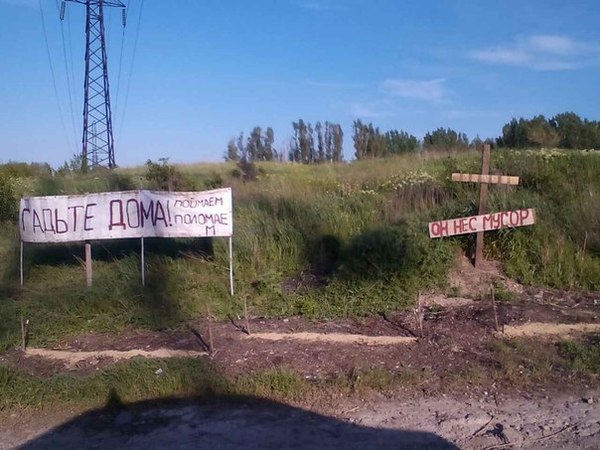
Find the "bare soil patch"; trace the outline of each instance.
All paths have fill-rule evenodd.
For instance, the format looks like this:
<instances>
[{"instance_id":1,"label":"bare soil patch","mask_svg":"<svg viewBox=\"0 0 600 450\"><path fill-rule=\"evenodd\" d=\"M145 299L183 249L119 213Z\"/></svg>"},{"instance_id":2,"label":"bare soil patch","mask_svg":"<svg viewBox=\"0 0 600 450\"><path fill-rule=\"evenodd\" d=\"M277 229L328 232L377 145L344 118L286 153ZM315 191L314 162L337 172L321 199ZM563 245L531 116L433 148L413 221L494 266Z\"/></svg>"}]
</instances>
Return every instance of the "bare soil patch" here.
<instances>
[{"instance_id":1,"label":"bare soil patch","mask_svg":"<svg viewBox=\"0 0 600 450\"><path fill-rule=\"evenodd\" d=\"M507 326L503 328L502 335L509 337L533 337L554 336L558 336L563 338L568 337L576 333L591 333L600 332L600 323L559 324L549 323L542 323L536 322L514 326Z\"/></svg>"},{"instance_id":2,"label":"bare soil patch","mask_svg":"<svg viewBox=\"0 0 600 450\"><path fill-rule=\"evenodd\" d=\"M128 360L137 357L162 359L173 358L193 358L207 356L208 352L185 350L176 350L163 348L155 350L146 350L134 349L126 351L108 350L85 351L57 350L52 350L33 348L27 348L23 355L27 357L39 357L51 360L62 361L67 368L75 368L79 363L106 358L116 361Z\"/></svg>"},{"instance_id":3,"label":"bare soil patch","mask_svg":"<svg viewBox=\"0 0 600 450\"><path fill-rule=\"evenodd\" d=\"M476 268L462 252L456 255L456 263L450 272L449 277L450 288L456 292L458 296L470 298L478 298L489 294L490 285L500 283L510 292L517 294L522 294L524 290L523 286L506 277L503 273L501 263L497 261L485 261L481 267Z\"/></svg>"},{"instance_id":4,"label":"bare soil patch","mask_svg":"<svg viewBox=\"0 0 600 450\"><path fill-rule=\"evenodd\" d=\"M417 342L417 338L413 337L399 336L370 336L354 334L331 333L325 334L317 333L301 332L299 333L253 333L248 336L249 339L260 339L270 341L279 341L284 340L314 342L324 342L348 344L355 344L373 346L378 346L399 345Z\"/></svg>"},{"instance_id":5,"label":"bare soil patch","mask_svg":"<svg viewBox=\"0 0 600 450\"><path fill-rule=\"evenodd\" d=\"M331 378L344 374L357 383L356 391L347 398L329 391L320 398L309 397L297 406L323 415L314 424L332 423L321 435L310 434L303 437L321 443L345 429L345 424L366 427L364 432L383 429L424 431L423 439L436 435L466 449L479 449L502 445L505 439L516 448L596 448L600 425L599 392L600 378L554 369L538 377L527 353L522 362L515 362L506 378L493 379L494 370L504 370L501 355L492 348L513 341L496 336L491 301L424 295L427 300L424 315L424 337L418 337L415 319L411 311L379 316L317 323L298 317L280 319L250 318L251 335L244 333L239 319L211 324L215 350L209 357L212 364L225 375L234 376L272 369L289 369L309 379ZM203 354L207 333L207 322L197 321L186 328L167 332L130 330L120 335L90 333L54 344L50 353L25 355L21 350L14 350L0 357L0 362L39 376L48 376L63 372L85 375L114 364L116 354L159 356L162 348L170 355ZM94 419L93 442L108 442L133 448L142 448L162 442L166 445L176 442L183 448L196 448L200 436L211 436L213 425L231 423L233 428L221 431L232 436L244 429L265 436L292 425L303 412L293 412L289 422L274 423L270 409L265 412L269 418L257 426L252 418L257 417L252 407L232 408L223 405L214 407L192 406L168 411L159 406L140 415L129 415L124 426L122 414L108 421L105 428L99 428ZM509 338L517 330L572 330L597 332L600 328L600 294L533 290L523 291L515 301L498 302L498 317ZM73 444L88 429L86 423L74 419L72 424L31 442L40 432L64 421L66 417L51 414L47 424L34 416L0 417L2 424L20 424L0 430L0 440L18 445L29 440L33 449ZM370 372L376 375L382 371L407 381L381 392L361 391L359 377ZM529 339L527 348L543 356L554 345L551 341ZM77 361L47 359L48 354L63 355L76 355ZM166 426L156 423L168 413L174 417ZM353 440L342 440L334 443L352 449ZM394 439L380 443L380 448L389 448ZM201 416L206 427L194 428ZM374 341L391 341L384 345L368 345ZM235 448L242 442L234 441L230 448ZM293 334L305 339L289 339ZM328 422L327 416L340 422ZM244 445L253 448L244 437Z\"/></svg>"},{"instance_id":6,"label":"bare soil patch","mask_svg":"<svg viewBox=\"0 0 600 450\"><path fill-rule=\"evenodd\" d=\"M254 399L224 400L207 403L188 402L148 402L130 405L126 409L113 411L102 409L82 414L78 411L34 412L22 415L0 416L0 449L17 447L26 449L103 448L127 448L136 449L161 448L202 449L206 448L245 449L282 448L406 449L473 450L506 448L597 449L600 426L600 407L598 402L588 403L587 398L597 398L599 391L585 391L583 399L579 393L561 393L554 396L519 397L498 401L492 397L483 395L477 399L464 399L448 397L410 399L388 398L382 396L337 398L325 407L295 407Z\"/></svg>"},{"instance_id":7,"label":"bare soil patch","mask_svg":"<svg viewBox=\"0 0 600 450\"><path fill-rule=\"evenodd\" d=\"M241 320L213 323L212 331L215 350L211 356L211 363L224 374L234 376L272 369L289 369L309 379L329 378L364 370L383 370L401 377L410 377L419 391L461 393L482 390L480 376L474 376L473 371L492 370L501 363L491 347L498 340L494 331L494 319L490 302L438 297L424 309L424 336L419 338L414 316L411 311L371 317L317 323L298 317L271 319L256 317L250 319L251 338L242 331ZM600 294L530 290L522 293L517 300L498 303L499 322L507 330L533 323L568 325L582 323L600 325ZM168 332L131 330L118 335L90 333L54 344L48 349L72 352L128 352L132 350L151 352L162 348L171 351L206 352L207 326L206 321L198 321L185 328ZM84 375L114 364L114 358L96 356L71 363L31 355L25 356L21 350L15 349L0 357L0 364L7 364L34 375L47 376L66 371ZM540 383L550 389L563 375L558 371ZM515 388L508 386L495 386L495 391L499 393ZM390 345L367 345L374 340L382 340ZM572 385L578 381L572 377L563 381ZM291 335L304 338L291 339ZM359 339L350 335L361 335Z\"/></svg>"}]
</instances>

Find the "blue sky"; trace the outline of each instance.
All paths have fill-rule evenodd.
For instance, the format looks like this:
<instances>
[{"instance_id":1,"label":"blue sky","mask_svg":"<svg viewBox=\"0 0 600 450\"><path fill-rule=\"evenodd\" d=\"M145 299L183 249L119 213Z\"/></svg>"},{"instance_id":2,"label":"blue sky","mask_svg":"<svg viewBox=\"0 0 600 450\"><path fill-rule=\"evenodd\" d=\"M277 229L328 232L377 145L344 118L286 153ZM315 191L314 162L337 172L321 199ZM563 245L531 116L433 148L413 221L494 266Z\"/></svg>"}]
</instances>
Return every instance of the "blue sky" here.
<instances>
[{"instance_id":1,"label":"blue sky","mask_svg":"<svg viewBox=\"0 0 600 450\"><path fill-rule=\"evenodd\" d=\"M345 156L352 158L351 122L359 117L384 129L402 129L422 138L425 132L441 126L466 132L469 137L496 137L510 118L573 111L585 117L599 120L600 90L600 1L567 0L417 0L180 0L172 2L125 0L129 5L128 22L123 42L119 11L111 11L106 18L116 161L121 166L140 164L149 158L170 157L173 162L219 161L230 138L257 125L274 127L277 147L284 147L292 132L291 122L300 118L312 122L328 120L341 123L345 133ZM83 85L84 6L70 3L61 29L56 0L40 0L24 0L0 0L0 160L45 161L56 167L80 150ZM55 95L42 25L44 23L59 96Z\"/></svg>"}]
</instances>

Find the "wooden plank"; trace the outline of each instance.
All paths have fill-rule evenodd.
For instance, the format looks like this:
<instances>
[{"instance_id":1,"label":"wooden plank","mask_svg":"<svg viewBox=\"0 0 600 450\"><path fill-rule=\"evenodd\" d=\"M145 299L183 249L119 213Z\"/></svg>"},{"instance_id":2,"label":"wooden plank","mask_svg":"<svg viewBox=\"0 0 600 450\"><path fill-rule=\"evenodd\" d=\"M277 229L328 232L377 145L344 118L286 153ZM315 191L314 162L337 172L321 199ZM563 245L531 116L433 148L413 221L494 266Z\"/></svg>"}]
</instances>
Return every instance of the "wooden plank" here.
<instances>
[{"instance_id":1,"label":"wooden plank","mask_svg":"<svg viewBox=\"0 0 600 450\"><path fill-rule=\"evenodd\" d=\"M535 209L529 209L510 211L506 211L474 216L432 222L428 224L430 238L438 238L459 235L474 233L479 233L506 228L513 228L534 225L536 220Z\"/></svg>"},{"instance_id":2,"label":"wooden plank","mask_svg":"<svg viewBox=\"0 0 600 450\"><path fill-rule=\"evenodd\" d=\"M91 287L92 285L92 259L91 244L89 241L85 241L85 261L86 277L87 287Z\"/></svg>"},{"instance_id":3,"label":"wooden plank","mask_svg":"<svg viewBox=\"0 0 600 450\"><path fill-rule=\"evenodd\" d=\"M491 184L514 185L518 185L520 180L518 176L491 175L468 174L460 173L452 173L452 181L457 182L485 183Z\"/></svg>"},{"instance_id":4,"label":"wooden plank","mask_svg":"<svg viewBox=\"0 0 600 450\"><path fill-rule=\"evenodd\" d=\"M477 232L476 241L475 266L480 268L484 260L483 261L484 231ZM485 214L487 209L488 191L489 184L483 182L480 186L480 196L478 213L481 215ZM491 148L489 144L484 144L482 154L482 164L481 175L485 176L489 175L490 161L490 156Z\"/></svg>"}]
</instances>

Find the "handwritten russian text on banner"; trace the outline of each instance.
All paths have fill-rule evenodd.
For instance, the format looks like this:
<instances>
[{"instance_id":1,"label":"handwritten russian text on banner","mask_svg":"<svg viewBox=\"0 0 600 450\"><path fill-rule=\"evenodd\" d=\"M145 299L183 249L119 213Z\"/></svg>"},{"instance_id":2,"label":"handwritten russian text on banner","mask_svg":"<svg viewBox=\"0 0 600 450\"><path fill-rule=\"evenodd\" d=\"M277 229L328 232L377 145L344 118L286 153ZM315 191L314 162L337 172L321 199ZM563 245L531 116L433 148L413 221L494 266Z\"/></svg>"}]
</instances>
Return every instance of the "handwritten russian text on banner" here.
<instances>
[{"instance_id":1,"label":"handwritten russian text on banner","mask_svg":"<svg viewBox=\"0 0 600 450\"><path fill-rule=\"evenodd\" d=\"M21 238L23 242L65 242L91 240L148 237L232 237L232 194L230 188L199 192L171 192L137 191L101 193L76 196L56 196L23 198L20 203L19 221Z\"/></svg>"},{"instance_id":2,"label":"handwritten russian text on banner","mask_svg":"<svg viewBox=\"0 0 600 450\"><path fill-rule=\"evenodd\" d=\"M508 228L526 226L535 224L535 209L524 209L522 210L500 212L482 215L445 220L433 222L428 224L430 238L437 238L486 231L497 230L503 228Z\"/></svg>"}]
</instances>

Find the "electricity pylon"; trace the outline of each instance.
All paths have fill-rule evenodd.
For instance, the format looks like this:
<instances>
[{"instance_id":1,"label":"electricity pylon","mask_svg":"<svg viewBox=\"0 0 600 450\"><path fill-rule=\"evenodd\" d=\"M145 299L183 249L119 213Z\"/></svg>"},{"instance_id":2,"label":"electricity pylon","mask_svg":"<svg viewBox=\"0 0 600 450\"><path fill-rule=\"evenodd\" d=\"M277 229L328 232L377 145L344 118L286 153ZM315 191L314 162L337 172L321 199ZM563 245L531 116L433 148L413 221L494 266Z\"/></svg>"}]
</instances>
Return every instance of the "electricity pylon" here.
<instances>
[{"instance_id":1,"label":"electricity pylon","mask_svg":"<svg viewBox=\"0 0 600 450\"><path fill-rule=\"evenodd\" d=\"M63 0L60 13L61 20L64 20L66 2L78 3L86 6L86 43L83 122L82 149L82 171L86 171L90 168L105 167L112 169L116 166L115 162L108 71L104 21L104 7L113 7L122 8L122 19L124 27L126 18L125 5L121 1L105 0Z\"/></svg>"}]
</instances>

